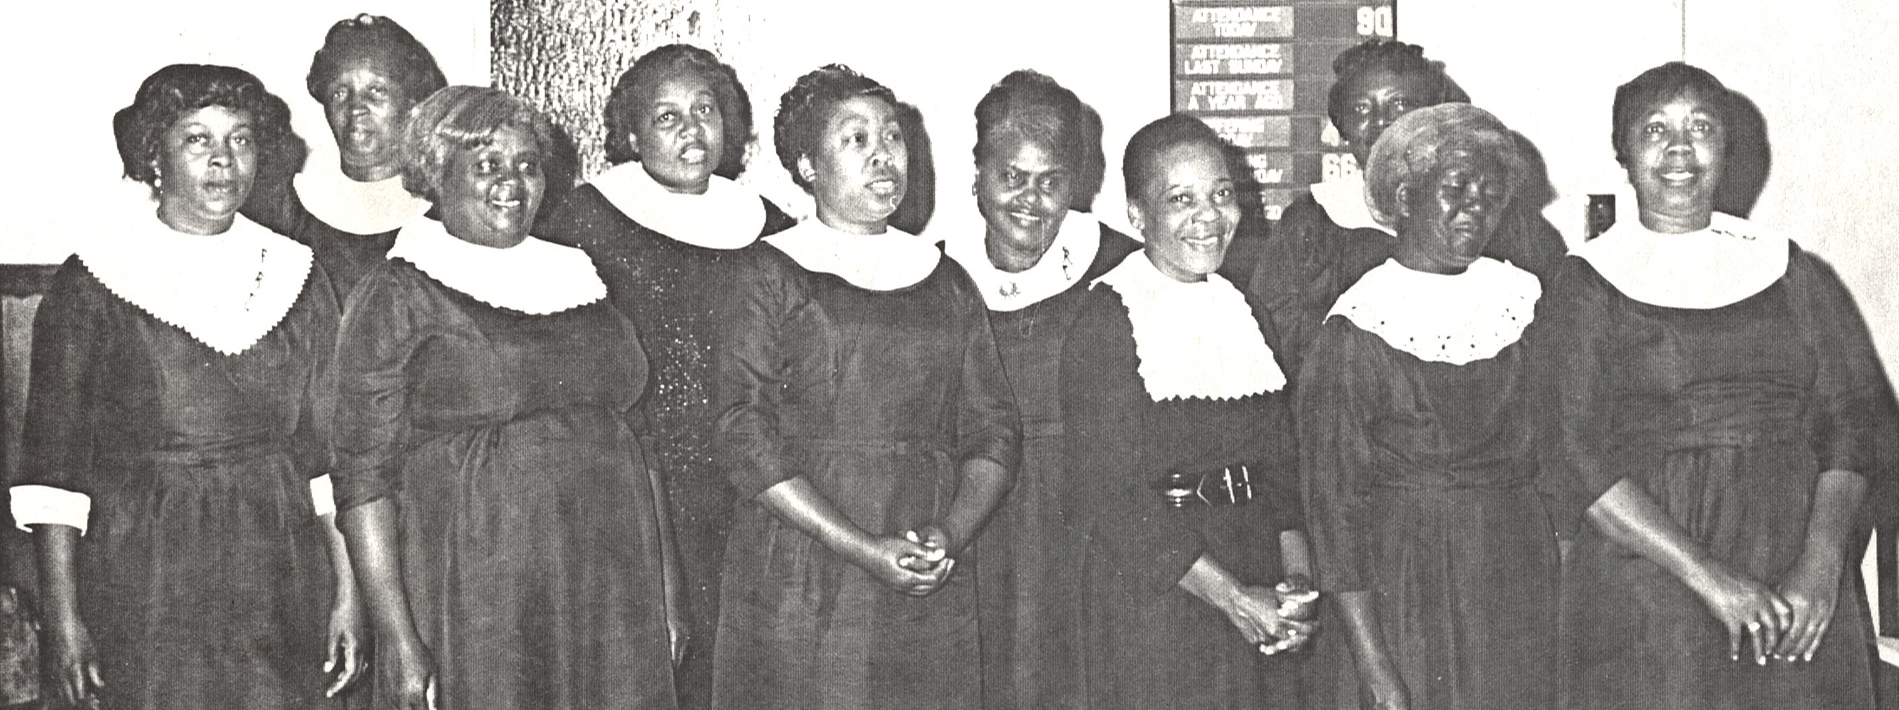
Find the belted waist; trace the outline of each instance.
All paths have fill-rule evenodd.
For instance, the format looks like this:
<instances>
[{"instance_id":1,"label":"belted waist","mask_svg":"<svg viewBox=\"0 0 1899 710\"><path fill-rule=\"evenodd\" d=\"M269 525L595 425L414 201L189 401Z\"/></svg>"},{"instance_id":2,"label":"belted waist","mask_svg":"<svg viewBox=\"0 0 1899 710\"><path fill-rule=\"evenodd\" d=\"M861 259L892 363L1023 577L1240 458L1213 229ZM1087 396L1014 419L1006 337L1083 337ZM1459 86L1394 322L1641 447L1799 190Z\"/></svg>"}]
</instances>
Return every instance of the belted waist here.
<instances>
[{"instance_id":1,"label":"belted waist","mask_svg":"<svg viewBox=\"0 0 1899 710\"><path fill-rule=\"evenodd\" d=\"M1371 488L1399 491L1424 492L1444 492L1466 490L1479 490L1500 491L1535 486L1536 480L1535 475L1524 475L1494 478L1458 479L1446 475L1434 476L1408 475L1400 478L1371 482Z\"/></svg>"},{"instance_id":2,"label":"belted waist","mask_svg":"<svg viewBox=\"0 0 1899 710\"><path fill-rule=\"evenodd\" d=\"M1150 485L1160 496L1164 505L1171 508L1184 508L1197 505L1218 506L1247 504L1255 498L1254 478L1263 472L1257 463L1235 463L1216 469L1187 472L1171 472L1162 476Z\"/></svg>"},{"instance_id":3,"label":"belted waist","mask_svg":"<svg viewBox=\"0 0 1899 710\"><path fill-rule=\"evenodd\" d=\"M1806 437L1805 424L1795 416L1760 418L1730 418L1670 427L1664 422L1650 428L1637 428L1627 431L1617 431L1615 439L1620 447L1655 447L1670 451L1710 448L1735 447L1743 448L1802 440Z\"/></svg>"},{"instance_id":4,"label":"belted waist","mask_svg":"<svg viewBox=\"0 0 1899 710\"><path fill-rule=\"evenodd\" d=\"M96 455L97 463L118 467L137 466L143 464L156 464L178 466L203 466L254 460L276 454L288 454L292 446L286 438L271 438L236 440L184 448L137 451L102 452Z\"/></svg>"},{"instance_id":5,"label":"belted waist","mask_svg":"<svg viewBox=\"0 0 1899 710\"><path fill-rule=\"evenodd\" d=\"M787 438L784 443L790 448L804 452L817 453L871 453L909 455L929 455L946 453L946 448L940 442L925 440L885 439L796 438Z\"/></svg>"}]
</instances>

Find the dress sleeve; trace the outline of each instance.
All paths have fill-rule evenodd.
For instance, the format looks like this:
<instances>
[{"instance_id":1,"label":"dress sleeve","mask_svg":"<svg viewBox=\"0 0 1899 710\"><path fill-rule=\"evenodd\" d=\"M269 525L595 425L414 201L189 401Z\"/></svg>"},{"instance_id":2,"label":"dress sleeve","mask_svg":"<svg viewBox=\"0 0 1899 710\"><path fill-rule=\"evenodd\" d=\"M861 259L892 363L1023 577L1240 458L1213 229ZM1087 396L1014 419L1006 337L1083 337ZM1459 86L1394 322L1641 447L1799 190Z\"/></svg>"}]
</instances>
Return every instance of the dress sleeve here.
<instances>
[{"instance_id":1,"label":"dress sleeve","mask_svg":"<svg viewBox=\"0 0 1899 710\"><path fill-rule=\"evenodd\" d=\"M794 306L785 268L763 251L772 247L759 243L738 254L732 271L733 283L721 305L714 361L714 411L718 412L713 440L717 464L745 500L797 475L787 467L785 449L778 419L790 362L782 347L783 327Z\"/></svg>"},{"instance_id":2,"label":"dress sleeve","mask_svg":"<svg viewBox=\"0 0 1899 710\"><path fill-rule=\"evenodd\" d=\"M1161 472L1144 470L1144 416L1151 406L1138 374L1131 323L1118 296L1105 286L1096 286L1087 294L1063 348L1060 383L1065 432L1064 457L1068 473L1064 497L1073 502L1076 518L1069 523L1102 547L1119 576L1137 589L1156 596L1168 592L1205 551L1197 532L1161 508L1155 491L1148 486Z\"/></svg>"},{"instance_id":3,"label":"dress sleeve","mask_svg":"<svg viewBox=\"0 0 1899 710\"><path fill-rule=\"evenodd\" d=\"M1899 445L1899 418L1895 416L1893 393L1879 360L1868 329L1854 300L1833 270L1818 257L1796 249L1788 265L1797 321L1817 358L1812 434L1822 470L1848 470L1884 485L1894 462L1893 449Z\"/></svg>"},{"instance_id":4,"label":"dress sleeve","mask_svg":"<svg viewBox=\"0 0 1899 710\"><path fill-rule=\"evenodd\" d=\"M1369 433L1372 415L1381 408L1376 400L1378 369L1354 326L1342 318L1330 319L1312 345L1296 391L1296 406L1308 525L1316 550L1320 584L1327 592L1365 591L1374 577L1376 526L1369 503L1373 460Z\"/></svg>"},{"instance_id":5,"label":"dress sleeve","mask_svg":"<svg viewBox=\"0 0 1899 710\"><path fill-rule=\"evenodd\" d=\"M30 386L22 437L23 464L17 480L11 482L12 512L19 528L44 523L66 524L84 530L93 486L94 423L98 388L107 385L103 359L108 356L107 294L75 257L67 260L56 272L35 316L29 378Z\"/></svg>"},{"instance_id":6,"label":"dress sleeve","mask_svg":"<svg viewBox=\"0 0 1899 710\"><path fill-rule=\"evenodd\" d=\"M1262 246L1251 274L1245 284L1248 296L1263 308L1278 339L1274 349L1283 347L1281 365L1290 368L1298 367L1300 351L1310 340L1318 324L1313 317L1322 317L1324 313L1312 314L1304 296L1315 273L1315 266L1324 259L1314 251L1324 245L1321 234L1314 234L1317 220L1323 220L1323 211L1306 195L1291 204Z\"/></svg>"},{"instance_id":7,"label":"dress sleeve","mask_svg":"<svg viewBox=\"0 0 1899 710\"><path fill-rule=\"evenodd\" d=\"M1611 466L1614 370L1609 355L1611 347L1613 289L1582 258L1570 258L1565 261L1544 304L1547 323L1536 359L1543 364L1535 369L1548 378L1543 387L1544 419L1540 424L1544 444L1539 459L1539 487L1550 505L1559 536L1573 532L1586 509L1627 475Z\"/></svg>"},{"instance_id":8,"label":"dress sleeve","mask_svg":"<svg viewBox=\"0 0 1899 710\"><path fill-rule=\"evenodd\" d=\"M1012 473L1018 468L1021 450L1021 428L1019 411L1011 387L1008 383L984 303L972 287L957 290L965 310L961 381L958 394L957 436L958 461L980 458L995 462Z\"/></svg>"},{"instance_id":9,"label":"dress sleeve","mask_svg":"<svg viewBox=\"0 0 1899 710\"><path fill-rule=\"evenodd\" d=\"M336 391L334 360L340 314L328 276L320 265L313 262L302 298L306 300L307 315L301 340L306 341L311 351L311 367L305 383L298 426L292 437L298 470L313 479L329 475L333 467L332 432Z\"/></svg>"},{"instance_id":10,"label":"dress sleeve","mask_svg":"<svg viewBox=\"0 0 1899 710\"><path fill-rule=\"evenodd\" d=\"M372 270L354 290L349 311L342 320L334 357L336 390L333 434L335 445L334 493L338 509L344 511L394 495L401 487L400 475L411 429L407 400L410 361L421 344L425 327L419 320L415 294L402 283L396 262L387 261Z\"/></svg>"}]
</instances>

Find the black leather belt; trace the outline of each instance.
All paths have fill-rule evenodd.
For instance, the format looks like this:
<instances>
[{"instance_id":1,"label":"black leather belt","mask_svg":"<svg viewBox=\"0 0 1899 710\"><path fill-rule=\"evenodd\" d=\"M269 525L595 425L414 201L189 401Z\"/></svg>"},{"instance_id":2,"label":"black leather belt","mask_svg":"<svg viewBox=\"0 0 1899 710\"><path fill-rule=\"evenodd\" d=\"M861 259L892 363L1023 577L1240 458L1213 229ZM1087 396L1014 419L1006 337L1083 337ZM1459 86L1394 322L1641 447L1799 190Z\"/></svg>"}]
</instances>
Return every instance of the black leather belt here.
<instances>
[{"instance_id":1,"label":"black leather belt","mask_svg":"<svg viewBox=\"0 0 1899 710\"><path fill-rule=\"evenodd\" d=\"M1222 506L1227 505L1244 505L1254 498L1250 469L1246 464L1235 464L1219 469L1201 472L1175 472L1164 475L1151 486L1159 493L1165 505L1172 508L1183 508L1194 505Z\"/></svg>"}]
</instances>

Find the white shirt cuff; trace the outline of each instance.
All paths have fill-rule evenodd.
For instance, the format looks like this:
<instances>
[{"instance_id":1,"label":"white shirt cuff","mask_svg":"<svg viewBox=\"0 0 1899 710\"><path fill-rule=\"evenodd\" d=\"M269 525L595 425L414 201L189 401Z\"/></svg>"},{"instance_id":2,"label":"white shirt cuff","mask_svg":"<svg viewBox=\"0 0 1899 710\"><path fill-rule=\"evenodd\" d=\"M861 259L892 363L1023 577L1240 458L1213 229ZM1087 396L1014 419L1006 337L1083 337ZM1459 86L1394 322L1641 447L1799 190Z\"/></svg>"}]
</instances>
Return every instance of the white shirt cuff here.
<instances>
[{"instance_id":1,"label":"white shirt cuff","mask_svg":"<svg viewBox=\"0 0 1899 710\"><path fill-rule=\"evenodd\" d=\"M22 485L11 487L11 512L18 528L30 533L32 525L47 524L60 524L77 528L83 536L87 528L91 503L89 495L45 485Z\"/></svg>"},{"instance_id":2,"label":"white shirt cuff","mask_svg":"<svg viewBox=\"0 0 1899 710\"><path fill-rule=\"evenodd\" d=\"M333 514L337 512L334 496L331 476L326 474L309 481L309 487L314 513L317 517Z\"/></svg>"}]
</instances>

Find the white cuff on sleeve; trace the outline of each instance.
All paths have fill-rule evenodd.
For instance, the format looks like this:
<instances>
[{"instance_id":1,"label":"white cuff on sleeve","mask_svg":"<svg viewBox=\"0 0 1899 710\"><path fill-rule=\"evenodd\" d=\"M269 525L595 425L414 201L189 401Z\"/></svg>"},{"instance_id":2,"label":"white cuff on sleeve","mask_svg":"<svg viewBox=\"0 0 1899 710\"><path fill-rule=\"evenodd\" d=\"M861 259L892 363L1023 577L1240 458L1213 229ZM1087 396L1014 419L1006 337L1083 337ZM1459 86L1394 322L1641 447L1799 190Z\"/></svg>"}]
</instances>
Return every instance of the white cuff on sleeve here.
<instances>
[{"instance_id":1,"label":"white cuff on sleeve","mask_svg":"<svg viewBox=\"0 0 1899 710\"><path fill-rule=\"evenodd\" d=\"M88 495L55 487L42 485L23 485L11 487L11 512L19 529L31 533L31 525L46 524L61 524L77 528L83 536L87 528L91 502Z\"/></svg>"},{"instance_id":2,"label":"white cuff on sleeve","mask_svg":"<svg viewBox=\"0 0 1899 710\"><path fill-rule=\"evenodd\" d=\"M330 475L326 474L309 481L309 487L314 513L318 517L333 514L337 512L334 496L332 482Z\"/></svg>"}]
</instances>

